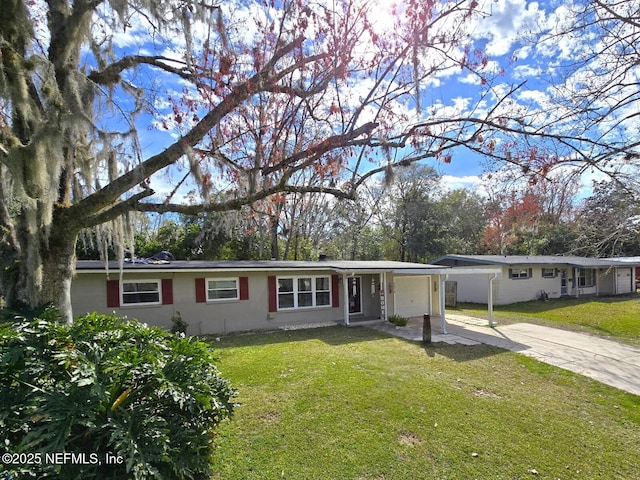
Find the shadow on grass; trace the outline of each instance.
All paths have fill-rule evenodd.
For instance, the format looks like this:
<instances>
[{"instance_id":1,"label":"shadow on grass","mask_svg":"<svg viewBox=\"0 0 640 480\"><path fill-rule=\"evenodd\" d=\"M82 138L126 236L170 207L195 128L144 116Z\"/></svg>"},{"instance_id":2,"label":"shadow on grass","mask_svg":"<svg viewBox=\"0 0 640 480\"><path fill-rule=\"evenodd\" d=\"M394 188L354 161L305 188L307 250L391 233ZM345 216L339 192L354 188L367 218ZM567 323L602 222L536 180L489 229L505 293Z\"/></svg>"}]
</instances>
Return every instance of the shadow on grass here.
<instances>
[{"instance_id":1,"label":"shadow on grass","mask_svg":"<svg viewBox=\"0 0 640 480\"><path fill-rule=\"evenodd\" d=\"M378 341L392 337L382 332L363 328L337 325L312 328L289 330L260 331L233 333L218 337L212 336L206 336L200 337L204 340L220 346L261 346L273 344L318 340L329 345L343 345L352 343Z\"/></svg>"},{"instance_id":2,"label":"shadow on grass","mask_svg":"<svg viewBox=\"0 0 640 480\"><path fill-rule=\"evenodd\" d=\"M294 343L312 341L319 341L329 345L336 346L393 339L421 346L425 353L430 357L441 355L457 362L466 362L501 354L508 350L516 352L526 350L528 346L514 341L505 336L496 336L489 333L485 334L475 331L466 333L463 326L449 326L452 338L459 337L471 338L480 344L471 345L460 343L451 344L442 342L424 343L414 338L406 338L401 335L366 327L348 327L338 325L295 330L257 331L253 332L228 334L220 337L207 336L202 339L222 348L229 347L258 347L286 343Z\"/></svg>"},{"instance_id":3,"label":"shadow on grass","mask_svg":"<svg viewBox=\"0 0 640 480\"><path fill-rule=\"evenodd\" d=\"M434 358L438 355L443 356L458 363L461 363L478 360L506 353L504 349L484 344L474 345L448 344L442 343L421 345L427 356Z\"/></svg>"}]
</instances>

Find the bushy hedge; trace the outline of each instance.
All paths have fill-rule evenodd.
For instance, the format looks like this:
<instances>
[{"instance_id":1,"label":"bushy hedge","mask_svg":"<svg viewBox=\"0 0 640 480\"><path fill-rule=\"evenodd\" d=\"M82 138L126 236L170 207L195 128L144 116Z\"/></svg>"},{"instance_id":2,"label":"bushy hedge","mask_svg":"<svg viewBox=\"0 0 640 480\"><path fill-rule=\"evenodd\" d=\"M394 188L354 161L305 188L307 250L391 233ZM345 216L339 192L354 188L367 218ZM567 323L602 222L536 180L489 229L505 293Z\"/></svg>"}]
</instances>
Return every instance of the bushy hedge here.
<instances>
[{"instance_id":1,"label":"bushy hedge","mask_svg":"<svg viewBox=\"0 0 640 480\"><path fill-rule=\"evenodd\" d=\"M0 352L0 450L3 454L0 469L0 478L121 479L155 479L210 478L215 426L233 413L235 391L219 373L211 346L203 342L112 316L91 314L79 318L72 324L66 325L50 319L23 320L1 329Z\"/></svg>"}]
</instances>

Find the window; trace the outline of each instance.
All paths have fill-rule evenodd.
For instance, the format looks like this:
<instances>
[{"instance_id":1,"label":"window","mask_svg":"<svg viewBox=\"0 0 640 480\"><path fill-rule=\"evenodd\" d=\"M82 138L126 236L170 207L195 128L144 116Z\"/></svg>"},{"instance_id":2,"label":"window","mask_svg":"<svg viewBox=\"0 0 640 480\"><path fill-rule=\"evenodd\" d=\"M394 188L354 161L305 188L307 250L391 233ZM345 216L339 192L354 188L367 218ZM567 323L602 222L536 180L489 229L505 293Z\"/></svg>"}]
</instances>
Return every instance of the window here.
<instances>
[{"instance_id":1,"label":"window","mask_svg":"<svg viewBox=\"0 0 640 480\"><path fill-rule=\"evenodd\" d=\"M217 278L215 279L207 279L207 301L239 300L238 278Z\"/></svg>"},{"instance_id":2,"label":"window","mask_svg":"<svg viewBox=\"0 0 640 480\"><path fill-rule=\"evenodd\" d=\"M122 283L122 305L161 304L160 289L160 281L154 280L145 280L143 281L127 281Z\"/></svg>"},{"instance_id":3,"label":"window","mask_svg":"<svg viewBox=\"0 0 640 480\"><path fill-rule=\"evenodd\" d=\"M531 277L531 269L521 268L515 268L509 270L511 279L526 279Z\"/></svg>"},{"instance_id":4,"label":"window","mask_svg":"<svg viewBox=\"0 0 640 480\"><path fill-rule=\"evenodd\" d=\"M300 277L278 278L277 285L277 289L278 309L310 308L315 307L331 306L331 286L330 277L326 276L321 277Z\"/></svg>"},{"instance_id":5,"label":"window","mask_svg":"<svg viewBox=\"0 0 640 480\"><path fill-rule=\"evenodd\" d=\"M329 277L316 277L316 289L315 293L316 303L317 306L329 306L331 301L330 296L330 281Z\"/></svg>"},{"instance_id":6,"label":"window","mask_svg":"<svg viewBox=\"0 0 640 480\"><path fill-rule=\"evenodd\" d=\"M545 278L555 278L556 276L556 272L554 268L542 268L542 277Z\"/></svg>"},{"instance_id":7,"label":"window","mask_svg":"<svg viewBox=\"0 0 640 480\"><path fill-rule=\"evenodd\" d=\"M591 287L595 286L596 282L596 273L595 269L578 269L578 287Z\"/></svg>"}]
</instances>

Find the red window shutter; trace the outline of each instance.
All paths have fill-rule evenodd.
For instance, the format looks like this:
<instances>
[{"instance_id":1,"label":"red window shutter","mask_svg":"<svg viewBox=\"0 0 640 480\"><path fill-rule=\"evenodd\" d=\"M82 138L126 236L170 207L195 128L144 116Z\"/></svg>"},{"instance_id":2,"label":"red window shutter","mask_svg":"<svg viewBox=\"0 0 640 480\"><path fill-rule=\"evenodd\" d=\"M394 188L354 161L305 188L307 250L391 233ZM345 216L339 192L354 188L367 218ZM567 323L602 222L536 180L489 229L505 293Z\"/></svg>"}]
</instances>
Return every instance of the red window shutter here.
<instances>
[{"instance_id":1,"label":"red window shutter","mask_svg":"<svg viewBox=\"0 0 640 480\"><path fill-rule=\"evenodd\" d=\"M206 293L205 278L196 278L195 281L195 286L196 302L198 303L202 303L206 302Z\"/></svg>"},{"instance_id":2,"label":"red window shutter","mask_svg":"<svg viewBox=\"0 0 640 480\"><path fill-rule=\"evenodd\" d=\"M173 286L172 279L161 279L162 301L162 305L168 305L173 304Z\"/></svg>"},{"instance_id":3,"label":"red window shutter","mask_svg":"<svg viewBox=\"0 0 640 480\"><path fill-rule=\"evenodd\" d=\"M269 312L277 312L277 281L275 276L268 276L268 288L269 308Z\"/></svg>"},{"instance_id":4,"label":"red window shutter","mask_svg":"<svg viewBox=\"0 0 640 480\"><path fill-rule=\"evenodd\" d=\"M332 306L334 308L338 308L340 305L339 279L339 277L337 274L334 274L331 278L331 284Z\"/></svg>"},{"instance_id":5,"label":"red window shutter","mask_svg":"<svg viewBox=\"0 0 640 480\"><path fill-rule=\"evenodd\" d=\"M107 280L106 284L107 294L107 308L116 308L120 307L120 301L119 280Z\"/></svg>"},{"instance_id":6,"label":"red window shutter","mask_svg":"<svg viewBox=\"0 0 640 480\"><path fill-rule=\"evenodd\" d=\"M249 286L248 277L240 277L239 280L239 290L240 300L248 300L249 298Z\"/></svg>"}]
</instances>

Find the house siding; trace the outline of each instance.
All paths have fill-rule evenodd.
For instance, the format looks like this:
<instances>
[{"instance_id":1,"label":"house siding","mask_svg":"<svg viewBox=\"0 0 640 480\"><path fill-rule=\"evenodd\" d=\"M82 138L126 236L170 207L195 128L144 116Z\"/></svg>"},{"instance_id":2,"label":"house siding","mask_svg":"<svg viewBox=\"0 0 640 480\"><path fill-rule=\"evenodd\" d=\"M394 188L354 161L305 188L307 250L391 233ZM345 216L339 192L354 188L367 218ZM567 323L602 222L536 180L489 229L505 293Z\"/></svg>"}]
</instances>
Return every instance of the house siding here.
<instances>
[{"instance_id":1,"label":"house siding","mask_svg":"<svg viewBox=\"0 0 640 480\"><path fill-rule=\"evenodd\" d=\"M540 299L543 291L550 298L558 298L562 296L562 283L561 272L566 269L566 295L574 297L623 294L630 292L631 274L630 269L618 268L596 268L596 286L578 287L578 277L579 269L567 266L547 265L543 266L535 265L519 265L515 267L502 266L501 272L493 282L493 299L495 306ZM465 302L486 304L488 300L488 282L483 275L460 275L450 274L449 280L457 282L457 299L461 302ZM530 269L531 277L523 279L512 279L509 271L513 268ZM555 277L546 278L542 276L543 269L554 269ZM483 268L477 264L474 268Z\"/></svg>"},{"instance_id":2,"label":"house siding","mask_svg":"<svg viewBox=\"0 0 640 480\"><path fill-rule=\"evenodd\" d=\"M120 271L111 269L108 274L97 265L85 265L78 269L71 288L72 305L75 315L93 312L122 316L167 329L172 327L171 319L179 313L188 326L187 333L195 335L220 334L256 330L272 330L292 326L334 323L345 323L345 314L348 309L348 279L355 276L361 280L360 300L362 309L360 313L349 314L349 323L384 318L383 308L387 315L407 311L440 315L440 274L404 273L394 274L387 270L348 271L349 263L333 268L321 267L299 268L278 267L256 270L236 268L233 263L222 268L208 268L200 264L190 268L183 263L174 269L169 265L130 266L125 268L120 279ZM328 277L330 294L328 305L288 309L278 309L278 279L285 277ZM157 282L159 297L153 298L153 303L122 305L122 282ZM237 279L237 298L208 300L208 279ZM404 264L397 264L393 268L405 269ZM397 295L396 285L403 290ZM408 270L417 270L415 265Z\"/></svg>"},{"instance_id":3,"label":"house siding","mask_svg":"<svg viewBox=\"0 0 640 480\"><path fill-rule=\"evenodd\" d=\"M529 278L517 279L512 279L510 275L510 267L505 266L501 268L501 272L493 282L493 300L495 305L502 305L539 299L544 291L549 298L557 298L561 296L561 280L559 272L553 278L543 278L542 273L543 268L551 268L552 267L528 266L517 266L531 272ZM457 282L457 299L461 302L465 302L486 304L488 300L489 275L452 275L449 280ZM568 285L571 284L572 275L569 271ZM480 265L475 267L482 268Z\"/></svg>"},{"instance_id":4,"label":"house siding","mask_svg":"<svg viewBox=\"0 0 640 480\"><path fill-rule=\"evenodd\" d=\"M79 272L72 283L72 304L76 315L95 311L106 314L112 313L141 321L147 324L169 329L172 325L171 319L177 312L188 325L188 333L196 335L215 334L266 329L275 329L290 325L338 322L344 321L340 300L332 299L332 306L281 311L269 312L270 306L268 276L331 276L326 271L290 272L265 272L235 274L227 272L222 273L168 272L148 273L125 272L123 280L160 280L163 287L163 304L168 293L167 280L171 279L172 304L121 306L119 302L114 303L114 289L106 287L108 283L118 285L117 272L113 273L108 281L105 274ZM225 301L206 301L206 293L201 292L204 278L224 278L239 277L240 299ZM379 315L379 305L362 295L366 313L377 309L375 314Z\"/></svg>"}]
</instances>

